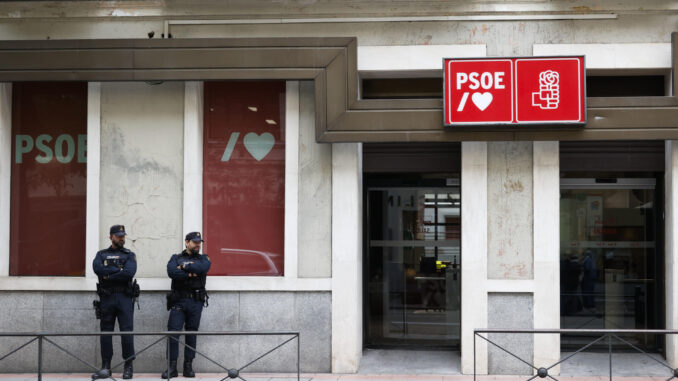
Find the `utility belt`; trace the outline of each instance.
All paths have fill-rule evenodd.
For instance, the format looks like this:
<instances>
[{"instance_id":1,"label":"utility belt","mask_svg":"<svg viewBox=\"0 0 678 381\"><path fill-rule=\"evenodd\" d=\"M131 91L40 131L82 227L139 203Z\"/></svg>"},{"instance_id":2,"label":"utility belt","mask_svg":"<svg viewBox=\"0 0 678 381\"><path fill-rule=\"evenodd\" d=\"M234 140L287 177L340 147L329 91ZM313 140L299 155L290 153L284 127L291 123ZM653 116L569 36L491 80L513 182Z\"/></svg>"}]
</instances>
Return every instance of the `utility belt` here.
<instances>
[{"instance_id":1,"label":"utility belt","mask_svg":"<svg viewBox=\"0 0 678 381\"><path fill-rule=\"evenodd\" d=\"M198 289L184 289L176 290L174 289L166 294L167 304L167 310L169 310L175 305L182 299L191 299L202 303L205 307L209 305L208 300L209 296L204 288L200 288Z\"/></svg>"},{"instance_id":2,"label":"utility belt","mask_svg":"<svg viewBox=\"0 0 678 381\"><path fill-rule=\"evenodd\" d=\"M115 293L124 293L129 296L133 296L129 289L128 285L117 284L113 285L109 284L108 285L100 283L97 283L97 295L100 297L113 295Z\"/></svg>"},{"instance_id":3,"label":"utility belt","mask_svg":"<svg viewBox=\"0 0 678 381\"><path fill-rule=\"evenodd\" d=\"M103 297L111 296L116 293L125 295L133 299L133 303L136 303L139 310L139 304L138 299L140 295L140 288L135 278L133 281L131 279L127 284L117 283L97 283L96 288L96 292L100 299ZM94 300L93 305L97 319L100 319L101 313L100 301Z\"/></svg>"}]
</instances>

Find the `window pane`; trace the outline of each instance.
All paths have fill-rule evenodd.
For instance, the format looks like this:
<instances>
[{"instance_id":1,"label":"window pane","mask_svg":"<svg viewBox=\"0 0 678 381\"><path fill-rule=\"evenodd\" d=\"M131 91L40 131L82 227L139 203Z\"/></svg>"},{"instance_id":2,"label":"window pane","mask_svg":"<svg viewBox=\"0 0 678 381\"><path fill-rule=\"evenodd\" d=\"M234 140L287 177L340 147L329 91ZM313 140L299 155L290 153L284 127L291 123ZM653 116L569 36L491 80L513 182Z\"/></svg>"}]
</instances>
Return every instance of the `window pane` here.
<instances>
[{"instance_id":1,"label":"window pane","mask_svg":"<svg viewBox=\"0 0 678 381\"><path fill-rule=\"evenodd\" d=\"M205 97L204 107L203 202L205 249L212 261L210 275L283 275L284 226L285 132L284 114L285 108L285 81L271 82L206 82L204 86Z\"/></svg>"},{"instance_id":2,"label":"window pane","mask_svg":"<svg viewBox=\"0 0 678 381\"><path fill-rule=\"evenodd\" d=\"M86 177L87 109L87 83L57 83L14 83L12 91L12 155L11 182L10 275L50 275L83 276L85 271Z\"/></svg>"},{"instance_id":3,"label":"window pane","mask_svg":"<svg viewBox=\"0 0 678 381\"><path fill-rule=\"evenodd\" d=\"M657 252L655 191L651 189L562 189L560 202L561 256L560 268L561 300L561 327L566 328L605 329L652 329L661 328L661 318L658 307L663 285L658 269ZM654 335L629 335L624 339L646 349L652 349L656 344ZM574 336L563 336L562 341L563 346L577 346L587 339Z\"/></svg>"}]
</instances>

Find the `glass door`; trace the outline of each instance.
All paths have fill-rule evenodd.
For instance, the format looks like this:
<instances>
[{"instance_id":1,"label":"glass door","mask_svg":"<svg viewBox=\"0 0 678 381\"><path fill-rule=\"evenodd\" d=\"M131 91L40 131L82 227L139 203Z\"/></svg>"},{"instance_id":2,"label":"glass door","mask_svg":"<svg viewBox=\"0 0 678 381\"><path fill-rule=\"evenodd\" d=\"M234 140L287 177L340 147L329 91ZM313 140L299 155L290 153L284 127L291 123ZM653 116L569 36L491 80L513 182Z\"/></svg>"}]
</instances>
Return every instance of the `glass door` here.
<instances>
[{"instance_id":1,"label":"glass door","mask_svg":"<svg viewBox=\"0 0 678 381\"><path fill-rule=\"evenodd\" d=\"M611 329L642 329L663 328L663 263L658 236L658 214L655 179L570 179L562 178L561 183L560 215L561 243L560 271L561 305L561 327L566 328ZM632 342L647 349L656 349L658 344L655 337L638 335L626 338ZM575 337L563 337L563 346L576 345L582 340Z\"/></svg>"},{"instance_id":2,"label":"glass door","mask_svg":"<svg viewBox=\"0 0 678 381\"><path fill-rule=\"evenodd\" d=\"M425 187L399 188L369 188L367 194L368 211L367 264L367 295L368 344L377 345L458 346L460 330L460 291L461 279L460 236L461 230L459 181L455 180L443 188Z\"/></svg>"}]
</instances>

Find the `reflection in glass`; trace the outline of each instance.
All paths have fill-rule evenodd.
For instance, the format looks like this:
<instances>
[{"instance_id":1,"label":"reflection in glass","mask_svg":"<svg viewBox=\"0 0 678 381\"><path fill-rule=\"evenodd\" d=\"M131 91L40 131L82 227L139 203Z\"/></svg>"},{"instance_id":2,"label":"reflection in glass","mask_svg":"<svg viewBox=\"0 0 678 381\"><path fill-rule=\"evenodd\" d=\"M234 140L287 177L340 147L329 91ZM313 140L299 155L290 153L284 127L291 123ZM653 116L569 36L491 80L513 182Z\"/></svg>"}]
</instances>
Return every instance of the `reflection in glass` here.
<instances>
[{"instance_id":1,"label":"reflection in glass","mask_svg":"<svg viewBox=\"0 0 678 381\"><path fill-rule=\"evenodd\" d=\"M561 322L563 328L612 329L648 329L661 327L661 276L661 265L657 259L655 189L562 189L560 205L561 247L560 265L561 303ZM650 348L657 346L654 337L639 335L627 338L635 344ZM563 346L577 343L579 339L572 337L563 337Z\"/></svg>"},{"instance_id":2,"label":"reflection in glass","mask_svg":"<svg viewBox=\"0 0 678 381\"><path fill-rule=\"evenodd\" d=\"M369 310L369 344L409 344L443 346L458 345L460 328L460 200L458 187L439 189L407 189L397 188L369 190L369 262L368 266Z\"/></svg>"}]
</instances>

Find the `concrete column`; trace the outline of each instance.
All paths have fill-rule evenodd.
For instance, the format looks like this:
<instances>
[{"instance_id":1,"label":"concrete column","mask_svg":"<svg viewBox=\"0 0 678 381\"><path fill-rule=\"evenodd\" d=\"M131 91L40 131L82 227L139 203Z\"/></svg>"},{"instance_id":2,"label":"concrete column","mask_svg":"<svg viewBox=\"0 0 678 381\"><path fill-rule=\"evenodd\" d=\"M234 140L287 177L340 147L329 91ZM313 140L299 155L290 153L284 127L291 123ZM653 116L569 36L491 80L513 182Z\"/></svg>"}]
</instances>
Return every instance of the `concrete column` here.
<instances>
[{"instance_id":1,"label":"concrete column","mask_svg":"<svg viewBox=\"0 0 678 381\"><path fill-rule=\"evenodd\" d=\"M299 207L298 226L298 278L331 278L332 272L332 144L316 143L315 126L315 102L314 85L312 81L301 81L299 89L299 107L298 194Z\"/></svg>"},{"instance_id":2,"label":"concrete column","mask_svg":"<svg viewBox=\"0 0 678 381\"><path fill-rule=\"evenodd\" d=\"M533 207L533 142L489 142L488 149L487 207L488 211L487 233L488 291L487 314L488 328L505 329L530 329L534 327L534 302ZM488 373L493 374L529 374L531 369L513 358L501 349L493 345L488 345ZM524 334L502 334L488 335L491 340L503 348L528 361L532 359L534 354L532 336Z\"/></svg>"},{"instance_id":3,"label":"concrete column","mask_svg":"<svg viewBox=\"0 0 678 381\"><path fill-rule=\"evenodd\" d=\"M100 221L100 195L101 143L101 82L88 82L87 103L87 144L86 191L86 259L85 273L89 283L94 287L97 277L93 270L91 264L97 252L101 247L100 234L101 236Z\"/></svg>"},{"instance_id":4,"label":"concrete column","mask_svg":"<svg viewBox=\"0 0 678 381\"><path fill-rule=\"evenodd\" d=\"M489 142L488 147L488 177L487 181L488 213L488 275L490 279L510 279L514 280L533 279L533 244L532 239L533 217L533 199L532 195L533 167L532 142Z\"/></svg>"},{"instance_id":5,"label":"concrete column","mask_svg":"<svg viewBox=\"0 0 678 381\"><path fill-rule=\"evenodd\" d=\"M332 145L332 296L332 373L353 373L357 372L362 352L362 339L363 335L362 324L363 315L362 308L362 194L362 145L358 143L340 143Z\"/></svg>"},{"instance_id":6,"label":"concrete column","mask_svg":"<svg viewBox=\"0 0 678 381\"><path fill-rule=\"evenodd\" d=\"M678 206L678 182L678 141L666 141L665 152L666 161L665 168L665 270L666 314L666 329L678 329L678 293L676 290L676 276L678 272L678 243L676 242L678 235L678 212L676 209ZM674 335L667 335L666 340L666 358L668 363L673 367L678 367L678 336Z\"/></svg>"},{"instance_id":7,"label":"concrete column","mask_svg":"<svg viewBox=\"0 0 678 381\"><path fill-rule=\"evenodd\" d=\"M300 87L298 81L286 81L285 118L285 176L284 245L284 278L296 279L298 275L298 225L299 207L298 203L299 195L299 124L300 120L299 93Z\"/></svg>"},{"instance_id":8,"label":"concrete column","mask_svg":"<svg viewBox=\"0 0 678 381\"><path fill-rule=\"evenodd\" d=\"M462 257L461 276L462 285L461 332L461 360L462 374L472 374L474 369L474 337L473 330L487 327L487 191L487 142L461 142L461 195L462 199L461 222L462 229L461 248ZM481 339L476 339L477 372L481 374L487 373L487 346L485 341Z\"/></svg>"},{"instance_id":9,"label":"concrete column","mask_svg":"<svg viewBox=\"0 0 678 381\"><path fill-rule=\"evenodd\" d=\"M559 328L559 155L557 142L463 142L462 147L461 184L462 188L462 372L469 375L474 369L474 330L485 328ZM533 361L539 366L547 366L556 361L560 355L559 338L555 335L542 336L495 334L489 338L527 361ZM532 370L480 338L475 338L476 372L480 374L529 374Z\"/></svg>"},{"instance_id":10,"label":"concrete column","mask_svg":"<svg viewBox=\"0 0 678 381\"><path fill-rule=\"evenodd\" d=\"M203 195L203 109L203 82L197 81L186 81L184 92L184 108L183 149L184 153L183 184L183 218L182 235L192 231L202 231L202 207L195 207L203 205L202 199Z\"/></svg>"},{"instance_id":11,"label":"concrete column","mask_svg":"<svg viewBox=\"0 0 678 381\"><path fill-rule=\"evenodd\" d=\"M534 329L552 329L560 327L560 301L559 264L560 251L559 246L560 187L559 176L559 145L557 141L533 142L533 193L534 205L533 209L534 227L533 233L534 241ZM534 335L534 362L537 367L547 367L558 361L560 354L560 340L559 335ZM551 374L558 374L560 367L550 370Z\"/></svg>"}]
</instances>

